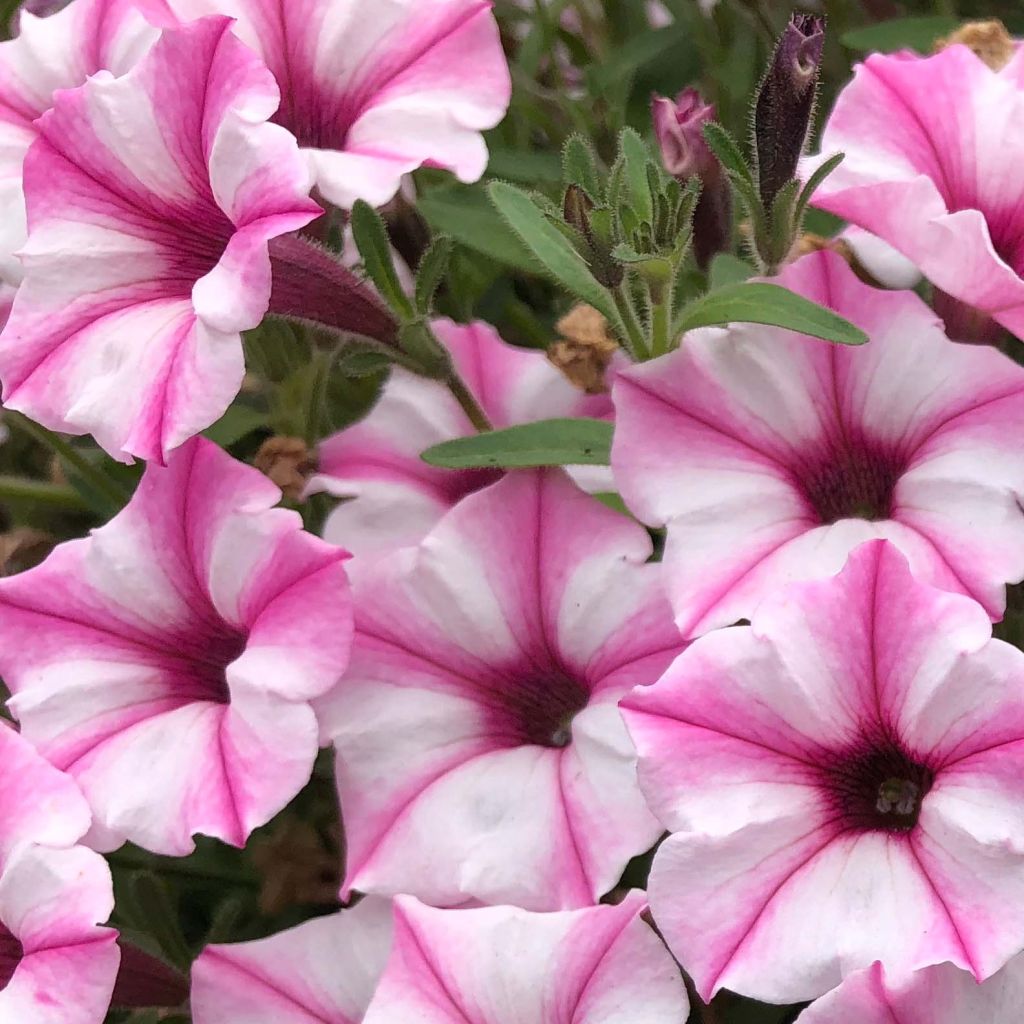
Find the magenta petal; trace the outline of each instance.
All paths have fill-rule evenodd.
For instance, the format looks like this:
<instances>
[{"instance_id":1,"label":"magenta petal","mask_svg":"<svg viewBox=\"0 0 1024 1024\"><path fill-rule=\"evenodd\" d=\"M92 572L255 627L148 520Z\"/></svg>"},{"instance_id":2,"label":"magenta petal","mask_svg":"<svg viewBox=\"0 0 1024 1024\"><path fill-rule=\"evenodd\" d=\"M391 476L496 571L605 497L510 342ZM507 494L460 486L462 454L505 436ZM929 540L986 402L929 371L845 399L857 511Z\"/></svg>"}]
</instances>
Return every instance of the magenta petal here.
<instances>
[{"instance_id":1,"label":"magenta petal","mask_svg":"<svg viewBox=\"0 0 1024 1024\"><path fill-rule=\"evenodd\" d=\"M1007 441L1024 429L1024 370L989 347L953 344L943 335L932 312L913 294L875 290L861 283L841 258L822 251L787 266L777 282L848 317L866 331L871 343L853 349L754 324L693 331L677 352L619 373L613 391L617 423L612 458L616 481L627 504L646 523L667 526L666 575L678 625L689 637L749 616L765 596L789 580L833 575L856 545L877 537L893 541L908 558L916 574L932 584L976 598L996 620L1005 606L1004 584L1024 578L1024 518L1017 496L1024 493L1024 455Z\"/></svg>"},{"instance_id":2,"label":"magenta petal","mask_svg":"<svg viewBox=\"0 0 1024 1024\"><path fill-rule=\"evenodd\" d=\"M297 514L272 507L280 493L259 472L236 462L210 442L196 439L179 449L166 467L151 465L126 509L89 538L60 545L40 567L0 582L0 668L14 695L10 703L25 732L50 760L71 774L83 788L105 840L115 846L126 838L157 852L183 854L192 850L192 833L203 832L240 846L307 782L317 750L317 727L308 701L330 689L346 666L351 638L351 608L342 552L302 532Z\"/></svg>"},{"instance_id":3,"label":"magenta petal","mask_svg":"<svg viewBox=\"0 0 1024 1024\"><path fill-rule=\"evenodd\" d=\"M687 1017L688 1002L679 971L652 930L638 916L644 908L642 894L633 892L618 906L603 905L570 912L539 914L508 907L467 910L435 910L405 896L396 900L394 948L365 1018L365 1024L516 1024L523 1021L585 1021L589 1024L677 1024Z\"/></svg>"},{"instance_id":4,"label":"magenta petal","mask_svg":"<svg viewBox=\"0 0 1024 1024\"><path fill-rule=\"evenodd\" d=\"M652 846L661 830L637 790L633 753L615 704L635 683L652 682L685 645L674 630L646 531L576 488L561 471L514 473L460 501L419 545L380 559L352 563L357 617L352 663L345 677L317 706L324 735L334 741L348 852L345 888L388 894L412 892L437 905L510 902L535 910L589 905L614 886L629 859Z\"/></svg>"}]
</instances>

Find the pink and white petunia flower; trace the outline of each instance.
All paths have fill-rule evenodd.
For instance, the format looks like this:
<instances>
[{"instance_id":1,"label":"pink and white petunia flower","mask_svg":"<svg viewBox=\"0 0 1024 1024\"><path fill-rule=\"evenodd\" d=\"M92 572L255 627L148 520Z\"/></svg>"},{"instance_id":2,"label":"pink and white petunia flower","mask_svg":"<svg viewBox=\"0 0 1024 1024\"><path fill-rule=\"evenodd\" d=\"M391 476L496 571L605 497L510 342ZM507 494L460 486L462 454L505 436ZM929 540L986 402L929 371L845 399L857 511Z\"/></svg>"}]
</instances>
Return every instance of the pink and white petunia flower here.
<instances>
[{"instance_id":1,"label":"pink and white petunia flower","mask_svg":"<svg viewBox=\"0 0 1024 1024\"><path fill-rule=\"evenodd\" d=\"M666 577L679 627L688 637L748 617L765 595L789 580L837 573L853 547L876 536L896 542L919 576L938 586L970 595L996 620L1005 608L1005 584L1024 578L1024 450L1013 440L1024 432L1024 369L991 348L949 342L933 313L912 293L875 290L862 283L838 255L819 251L786 267L777 282L848 317L868 334L871 342L860 347L839 346L779 329L747 324L691 331L676 352L618 374L613 390L617 425L611 458L616 481L627 504L645 523L667 526Z\"/></svg>"},{"instance_id":2,"label":"pink and white petunia flower","mask_svg":"<svg viewBox=\"0 0 1024 1024\"><path fill-rule=\"evenodd\" d=\"M30 235L21 255L25 276L0 343L0 367L5 403L57 431L92 434L116 458L165 459L170 451L220 417L239 390L244 370L240 332L260 324L271 299L270 240L309 223L321 210L309 197L309 173L290 133L267 120L279 105L278 87L262 62L232 34L228 18L212 18L165 32L142 61L120 79L102 71L77 90L58 92L53 108L35 123L40 135L26 157L24 175Z\"/></svg>"},{"instance_id":3,"label":"pink and white petunia flower","mask_svg":"<svg viewBox=\"0 0 1024 1024\"><path fill-rule=\"evenodd\" d=\"M965 45L953 45L925 59L908 54L873 55L855 69L854 79L841 93L822 134L821 155L804 161L805 176L827 157L840 151L846 156L815 193L812 203L872 232L904 254L942 291L984 312L1015 334L1024 336L1024 207L1020 204L1019 168L1024 155L1024 56L1021 50L1002 71L993 71Z\"/></svg>"},{"instance_id":4,"label":"pink and white petunia flower","mask_svg":"<svg viewBox=\"0 0 1024 1024\"><path fill-rule=\"evenodd\" d=\"M104 69L120 76L136 64L159 37L159 27L173 24L173 16L163 0L74 0L68 6L43 18L23 8L18 13L19 32L16 38L0 43L0 207L4 212L0 222L0 276L16 284L21 278L21 266L15 255L26 240L25 208L22 187L22 169L26 153L39 134L34 121L52 107L55 92L81 86L89 76Z\"/></svg>"},{"instance_id":5,"label":"pink and white petunia flower","mask_svg":"<svg viewBox=\"0 0 1024 1024\"><path fill-rule=\"evenodd\" d=\"M100 926L111 914L114 902L110 871L101 856L77 843L90 827L89 807L74 782L47 762L9 726L0 723L0 767L5 781L0 802L0 1020L9 1024L101 1024L108 1008L120 960L115 931Z\"/></svg>"},{"instance_id":6,"label":"pink and white petunia flower","mask_svg":"<svg viewBox=\"0 0 1024 1024\"><path fill-rule=\"evenodd\" d=\"M870 969L853 974L837 988L817 1001L798 1018L799 1024L983 1024L1018 1024L1024 1004L1024 957L1016 957L1004 968L980 986L970 974L950 964L930 967L898 980L889 979L880 964L876 963Z\"/></svg>"},{"instance_id":7,"label":"pink and white petunia flower","mask_svg":"<svg viewBox=\"0 0 1024 1024\"><path fill-rule=\"evenodd\" d=\"M682 1024L690 1010L680 971L652 929L642 920L643 894L633 891L621 903L553 913L532 913L513 907L449 910L432 909L407 896L395 900L395 931L391 956L364 1020L367 1024L530 1024Z\"/></svg>"},{"instance_id":8,"label":"pink and white petunia flower","mask_svg":"<svg viewBox=\"0 0 1024 1024\"><path fill-rule=\"evenodd\" d=\"M308 159L319 195L336 205L349 209L358 198L380 206L397 193L403 176L421 166L445 167L466 183L479 179L489 158L481 132L500 123L508 108L511 90L508 67L489 0L384 0L371 6L364 0L168 0L180 17L219 13L237 18L236 33L266 61L281 87L283 101L275 120L294 134Z\"/></svg>"},{"instance_id":9,"label":"pink and white petunia flower","mask_svg":"<svg viewBox=\"0 0 1024 1024\"><path fill-rule=\"evenodd\" d=\"M839 576L789 585L762 603L750 625L715 631L695 641L654 686L635 690L621 705L638 752L640 783L651 807L672 834L657 850L649 881L650 904L659 929L705 999L723 987L770 1002L794 1002L822 995L852 972L880 961L896 976L947 960L984 981L1024 947L1024 788L1024 653L992 637L990 624L977 602L918 582L897 548L883 540L859 546Z\"/></svg>"},{"instance_id":10,"label":"pink and white petunia flower","mask_svg":"<svg viewBox=\"0 0 1024 1024\"><path fill-rule=\"evenodd\" d=\"M429 446L477 432L446 386L395 367L380 399L365 419L325 440L319 447L319 473L308 482L307 494L323 491L347 499L329 515L323 536L358 555L383 552L421 540L445 513L463 497L497 480L501 473L490 470L450 470L429 466L419 456ZM542 352L517 348L503 341L493 327L481 321L465 326L444 319L433 322L434 331L451 355L453 365L496 428L560 416L610 418L612 407L609 395L587 395L571 385ZM610 476L599 468L581 467L570 472L588 490L614 490Z\"/></svg>"},{"instance_id":11,"label":"pink and white petunia flower","mask_svg":"<svg viewBox=\"0 0 1024 1024\"><path fill-rule=\"evenodd\" d=\"M458 503L420 544L385 557L353 560L356 631L350 669L336 689L318 705L324 735L334 741L348 860L343 892L411 893L434 905L510 902L534 911L591 905L615 885L629 859L651 847L661 832L637 788L634 755L616 705L633 685L653 682L684 645L674 629L647 533L636 523L582 492L561 471L516 471Z\"/></svg>"},{"instance_id":12,"label":"pink and white petunia flower","mask_svg":"<svg viewBox=\"0 0 1024 1024\"><path fill-rule=\"evenodd\" d=\"M392 909L390 901L368 897L351 909L311 920L268 938L252 942L207 946L192 967L191 1006L193 1024L312 1024L317 1021L333 1024L361 1024L389 955L392 935Z\"/></svg>"},{"instance_id":13,"label":"pink and white petunia flower","mask_svg":"<svg viewBox=\"0 0 1024 1024\"><path fill-rule=\"evenodd\" d=\"M126 839L154 852L181 855L193 850L192 833L210 835L239 846L307 783L318 748L316 722L309 702L330 689L346 667L351 637L351 607L342 551L303 532L296 512L272 508L281 494L267 479L202 438L181 447L166 467L150 465L128 507L90 537L61 544L41 566L0 581L0 671L14 695L9 703L25 734L51 762L77 779L93 810L95 843L110 849Z\"/></svg>"}]
</instances>

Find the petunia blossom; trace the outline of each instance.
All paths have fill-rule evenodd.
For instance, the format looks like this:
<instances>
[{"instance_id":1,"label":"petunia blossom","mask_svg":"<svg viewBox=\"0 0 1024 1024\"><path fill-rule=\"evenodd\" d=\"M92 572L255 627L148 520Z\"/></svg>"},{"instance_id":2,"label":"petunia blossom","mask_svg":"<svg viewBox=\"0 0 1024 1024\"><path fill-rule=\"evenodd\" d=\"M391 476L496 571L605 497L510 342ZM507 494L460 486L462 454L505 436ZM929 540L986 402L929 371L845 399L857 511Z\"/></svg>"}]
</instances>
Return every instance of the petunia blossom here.
<instances>
[{"instance_id":1,"label":"petunia blossom","mask_svg":"<svg viewBox=\"0 0 1024 1024\"><path fill-rule=\"evenodd\" d=\"M377 404L364 420L326 439L319 447L319 473L310 480L306 493L322 491L347 499L329 515L323 536L357 554L376 553L419 541L458 500L496 480L500 474L491 470L450 470L429 466L419 454L432 445L477 432L455 399L443 385L395 367ZM497 428L548 418L588 416L607 419L612 412L608 395L587 395L572 386L541 352L516 348L503 341L493 327L481 321L465 326L443 319L433 322L434 331L450 353L454 367ZM587 489L613 490L610 477L598 467L572 470Z\"/></svg>"},{"instance_id":2,"label":"petunia blossom","mask_svg":"<svg viewBox=\"0 0 1024 1024\"><path fill-rule=\"evenodd\" d=\"M1024 432L1024 369L991 348L949 342L932 312L913 293L876 290L862 283L838 255L818 251L786 267L777 282L847 317L869 334L869 343L859 347L835 345L780 329L745 324L691 331L676 352L618 374L613 390L617 425L611 458L616 481L628 506L646 523L667 526L666 577L679 627L689 636L748 617L764 596L788 580L835 574L855 545L879 536L897 543L918 575L937 586L971 595L997 620L1005 605L1005 584L1024 578L1024 450L1013 440Z\"/></svg>"},{"instance_id":3,"label":"petunia blossom","mask_svg":"<svg viewBox=\"0 0 1024 1024\"><path fill-rule=\"evenodd\" d=\"M333 1024L361 1024L391 949L392 909L390 901L370 897L348 910L314 919L270 937L250 942L207 946L192 966L191 1007L193 1024L311 1024L315 1021Z\"/></svg>"},{"instance_id":4,"label":"petunia blossom","mask_svg":"<svg viewBox=\"0 0 1024 1024\"><path fill-rule=\"evenodd\" d=\"M403 175L425 165L450 169L464 182L476 181L483 173L489 156L481 132L498 124L508 108L511 90L509 70L489 0L388 0L371 6L360 0L168 0L179 17L218 13L237 18L236 33L266 61L281 87L283 101L275 120L294 134L308 159L318 193L339 207L350 208L358 198L379 206L396 195Z\"/></svg>"},{"instance_id":5,"label":"petunia blossom","mask_svg":"<svg viewBox=\"0 0 1024 1024\"><path fill-rule=\"evenodd\" d=\"M21 278L21 267L15 255L26 240L25 208L22 187L22 166L28 149L39 135L34 121L52 107L55 91L81 86L89 76L104 69L116 75L124 74L148 51L159 35L159 26L171 25L175 19L163 0L76 0L45 18L23 8L18 12L19 30L16 38L0 43L0 206L5 214L0 219L0 276L16 284Z\"/></svg>"},{"instance_id":6,"label":"petunia blossom","mask_svg":"<svg viewBox=\"0 0 1024 1024\"><path fill-rule=\"evenodd\" d=\"M212 18L166 32L137 65L119 79L103 71L76 90L57 92L53 108L35 122L39 135L25 159L24 176L30 235L20 255L25 275L0 342L0 366L4 403L57 431L91 433L114 458L165 459L170 451L218 418L238 392L244 371L240 331L259 325L271 299L270 240L305 225L321 212L309 196L309 172L289 132L267 121L279 104L277 85L263 63L231 33L228 18Z\"/></svg>"},{"instance_id":7,"label":"petunia blossom","mask_svg":"<svg viewBox=\"0 0 1024 1024\"><path fill-rule=\"evenodd\" d=\"M908 54L872 55L854 70L854 79L841 93L821 137L821 156L804 161L805 176L827 157L842 151L845 159L814 193L813 203L877 235L906 256L940 290L985 313L1016 334L1024 336L1024 210L1019 201L1019 169L1024 153L1024 56L1021 51L1000 71L993 70L965 45L953 45L925 59Z\"/></svg>"},{"instance_id":8,"label":"petunia blossom","mask_svg":"<svg viewBox=\"0 0 1024 1024\"><path fill-rule=\"evenodd\" d=\"M1024 1002L1024 957L1016 957L1004 968L980 986L970 974L949 964L927 968L899 979L890 979L880 964L876 963L870 969L853 974L837 988L817 1001L798 1018L799 1024L983 1024L1018 1024Z\"/></svg>"},{"instance_id":9,"label":"petunia blossom","mask_svg":"<svg viewBox=\"0 0 1024 1024\"><path fill-rule=\"evenodd\" d=\"M639 525L579 490L561 471L518 471L465 498L419 544L380 559L353 560L356 630L350 669L336 689L317 705L324 735L334 741L348 858L343 895L353 890L389 895L409 892L434 905L508 902L536 911L590 905L615 885L629 859L652 846L661 831L637 789L634 755L617 710L618 699L636 684L652 682L683 647L661 589L660 566L648 563L652 542Z\"/></svg>"},{"instance_id":10,"label":"petunia blossom","mask_svg":"<svg viewBox=\"0 0 1024 1024\"><path fill-rule=\"evenodd\" d=\"M1004 966L1024 945L1024 821L1019 813L1024 765L1024 653L992 636L984 611L971 599L931 587L913 578L906 560L890 542L874 541L857 548L838 577L792 584L763 601L749 625L717 630L695 641L654 686L633 691L623 702L624 716L638 751L640 783L650 805L671 833L655 855L648 890L656 924L706 1000L722 987L769 1002L794 1002L822 995L854 971L880 961L895 977L947 960L983 981Z\"/></svg>"},{"instance_id":11,"label":"petunia blossom","mask_svg":"<svg viewBox=\"0 0 1024 1024\"><path fill-rule=\"evenodd\" d=\"M7 724L0 724L0 767L5 781L0 802L0 1020L14 1024L101 1024L106 1015L120 960L115 931L100 926L110 917L114 903L110 871L100 855L77 844L90 826L89 807L73 781L48 763Z\"/></svg>"},{"instance_id":12,"label":"petunia blossom","mask_svg":"<svg viewBox=\"0 0 1024 1024\"><path fill-rule=\"evenodd\" d=\"M395 935L390 959L364 1020L368 1024L521 1024L682 1024L690 1010L681 974L654 931L642 920L643 894L633 891L622 903L556 913L532 913L508 906L465 910L437 910L406 896L395 900Z\"/></svg>"},{"instance_id":13,"label":"petunia blossom","mask_svg":"<svg viewBox=\"0 0 1024 1024\"><path fill-rule=\"evenodd\" d=\"M303 532L296 512L272 508L281 493L257 471L238 462L203 438L180 448L166 467L150 465L128 507L90 537L61 544L39 567L0 581L0 671L13 694L10 707L26 735L52 763L77 779L93 810L95 843L111 849L126 839L154 852L179 855L191 852L197 831L237 845L284 806L308 780L317 751L317 727L309 701L331 688L346 666L351 637L351 609L342 551Z\"/></svg>"}]
</instances>

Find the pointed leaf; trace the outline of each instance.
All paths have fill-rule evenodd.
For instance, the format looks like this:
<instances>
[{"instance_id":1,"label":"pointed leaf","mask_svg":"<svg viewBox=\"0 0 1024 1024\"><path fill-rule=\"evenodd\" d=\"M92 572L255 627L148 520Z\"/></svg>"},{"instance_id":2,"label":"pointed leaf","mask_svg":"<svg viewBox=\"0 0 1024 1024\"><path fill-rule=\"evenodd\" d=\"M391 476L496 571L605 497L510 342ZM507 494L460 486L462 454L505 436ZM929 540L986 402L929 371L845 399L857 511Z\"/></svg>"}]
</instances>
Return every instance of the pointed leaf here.
<instances>
[{"instance_id":1,"label":"pointed leaf","mask_svg":"<svg viewBox=\"0 0 1024 1024\"><path fill-rule=\"evenodd\" d=\"M866 343L869 339L862 330L838 315L778 285L762 282L746 282L726 286L707 294L684 308L676 327L676 334L700 327L744 322L776 326L841 344L858 345Z\"/></svg>"},{"instance_id":2,"label":"pointed leaf","mask_svg":"<svg viewBox=\"0 0 1024 1024\"><path fill-rule=\"evenodd\" d=\"M640 222L653 223L653 201L647 173L647 167L651 155L643 140L635 130L627 128L622 131L619 141L620 150L624 157L625 174L628 191L628 200Z\"/></svg>"},{"instance_id":3,"label":"pointed leaf","mask_svg":"<svg viewBox=\"0 0 1024 1024\"><path fill-rule=\"evenodd\" d=\"M562 158L562 179L565 186L576 185L583 189L591 199L596 200L601 196L600 184L595 153L589 141L579 134L575 134L568 139L563 149Z\"/></svg>"},{"instance_id":4,"label":"pointed leaf","mask_svg":"<svg viewBox=\"0 0 1024 1024\"><path fill-rule=\"evenodd\" d=\"M415 292L416 312L424 316L430 316L435 295L448 272L453 247L451 239L443 234L434 237L421 259L417 270Z\"/></svg>"},{"instance_id":5,"label":"pointed leaf","mask_svg":"<svg viewBox=\"0 0 1024 1024\"><path fill-rule=\"evenodd\" d=\"M748 163L735 139L724 127L716 122L709 122L704 127L703 132L705 140L712 151L726 170L753 184L754 178Z\"/></svg>"},{"instance_id":6,"label":"pointed leaf","mask_svg":"<svg viewBox=\"0 0 1024 1024\"><path fill-rule=\"evenodd\" d=\"M444 442L423 452L421 458L432 465L453 469L474 468L517 468L568 465L609 465L613 425L603 420L580 418L546 420Z\"/></svg>"},{"instance_id":7,"label":"pointed leaf","mask_svg":"<svg viewBox=\"0 0 1024 1024\"><path fill-rule=\"evenodd\" d=\"M394 266L390 242L384 222L376 210L363 200L358 200L353 207L351 215L351 225L355 242L367 274L390 306L402 316L407 318L413 316L413 305L403 291Z\"/></svg>"},{"instance_id":8,"label":"pointed leaf","mask_svg":"<svg viewBox=\"0 0 1024 1024\"><path fill-rule=\"evenodd\" d=\"M507 183L494 182L487 188L492 201L497 209L552 278L562 285L573 295L597 309L621 334L621 320L610 294L595 278L585 262L568 241L547 219L544 213L525 192Z\"/></svg>"}]
</instances>

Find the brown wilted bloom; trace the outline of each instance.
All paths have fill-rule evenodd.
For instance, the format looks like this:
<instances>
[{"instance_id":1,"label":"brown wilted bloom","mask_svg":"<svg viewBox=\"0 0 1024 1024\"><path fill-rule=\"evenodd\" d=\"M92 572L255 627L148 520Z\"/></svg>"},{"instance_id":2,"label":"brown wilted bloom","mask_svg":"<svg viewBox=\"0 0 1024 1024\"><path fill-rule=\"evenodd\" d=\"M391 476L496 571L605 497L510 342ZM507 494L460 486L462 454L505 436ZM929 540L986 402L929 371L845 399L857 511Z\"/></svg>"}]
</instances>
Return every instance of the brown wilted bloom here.
<instances>
[{"instance_id":1,"label":"brown wilted bloom","mask_svg":"<svg viewBox=\"0 0 1024 1024\"><path fill-rule=\"evenodd\" d=\"M1003 23L999 19L968 21L947 37L937 40L934 46L934 52L939 52L954 44L963 44L973 51L988 67L995 71L1000 71L1011 61L1016 49L1016 44Z\"/></svg>"},{"instance_id":2,"label":"brown wilted bloom","mask_svg":"<svg viewBox=\"0 0 1024 1024\"><path fill-rule=\"evenodd\" d=\"M602 314L592 307L580 303L558 321L556 328L563 339L552 344L548 349L548 358L569 380L572 384L589 394L599 394L607 392L605 373L618 347L608 330L608 324Z\"/></svg>"},{"instance_id":3,"label":"brown wilted bloom","mask_svg":"<svg viewBox=\"0 0 1024 1024\"><path fill-rule=\"evenodd\" d=\"M316 460L304 440L294 437L276 436L268 439L262 444L254 459L254 465L282 490L286 497L297 501L301 496L308 478L316 470Z\"/></svg>"},{"instance_id":4,"label":"brown wilted bloom","mask_svg":"<svg viewBox=\"0 0 1024 1024\"><path fill-rule=\"evenodd\" d=\"M253 844L251 855L253 863L261 879L259 902L261 911L268 916L274 916L291 907L308 905L323 906L337 903L341 879L338 855L331 852L314 827L298 818L288 817L280 822L269 836L260 837Z\"/></svg>"},{"instance_id":5,"label":"brown wilted bloom","mask_svg":"<svg viewBox=\"0 0 1024 1024\"><path fill-rule=\"evenodd\" d=\"M831 238L811 233L802 233L795 242L788 256L789 263L811 253L821 251L831 251L843 258L858 277L867 284L874 287L883 287L858 259L853 249L844 238Z\"/></svg>"},{"instance_id":6,"label":"brown wilted bloom","mask_svg":"<svg viewBox=\"0 0 1024 1024\"><path fill-rule=\"evenodd\" d=\"M43 561L57 543L56 538L48 533L29 527L19 527L0 535L0 576L10 576L34 567Z\"/></svg>"}]
</instances>

